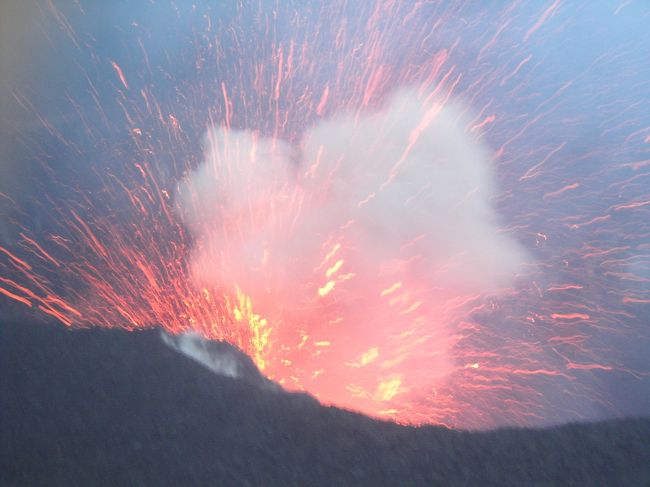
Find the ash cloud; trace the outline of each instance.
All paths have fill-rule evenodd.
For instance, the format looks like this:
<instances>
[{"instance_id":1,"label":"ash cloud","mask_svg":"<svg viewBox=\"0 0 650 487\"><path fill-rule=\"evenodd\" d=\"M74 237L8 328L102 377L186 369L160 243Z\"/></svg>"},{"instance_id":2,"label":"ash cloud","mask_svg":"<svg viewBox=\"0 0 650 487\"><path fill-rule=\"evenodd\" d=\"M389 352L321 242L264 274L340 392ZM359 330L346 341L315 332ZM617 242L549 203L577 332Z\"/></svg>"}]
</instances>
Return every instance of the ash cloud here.
<instances>
[{"instance_id":1,"label":"ash cloud","mask_svg":"<svg viewBox=\"0 0 650 487\"><path fill-rule=\"evenodd\" d=\"M344 351L333 344L328 350L330 359L349 363L372 347L377 347L378 379L396 377L389 364L404 361L404 355L413 354L417 368L428 370L418 381L442 380L454 370L452 329L440 319L448 299L469 294L497 292L511 284L527 254L515 240L499 230L500 219L490 200L497 193L490 152L468 128L468 120L460 105L421 96L414 90L395 93L377 112L340 114L306 129L298 147L253 133L213 127L205 137L205 161L178 184L176 199L179 214L195 238L189 266L197 286L231 291L236 287L252 298L256 313L285 327L335 317L346 324L339 332L347 344ZM426 319L418 331L431 344L424 355L420 342L412 341L399 351L390 349L392 337L405 331L409 306ZM383 296L392 284L406 304L387 304ZM371 381L358 368L352 370L352 381ZM381 396L381 383L367 383L363 386ZM325 341L330 330L323 328L313 333ZM409 378L398 375L403 385L410 388Z\"/></svg>"},{"instance_id":2,"label":"ash cloud","mask_svg":"<svg viewBox=\"0 0 650 487\"><path fill-rule=\"evenodd\" d=\"M384 108L377 113L359 117L348 115L320 123L307 132L304 142L303 161L322 161L314 177L306 179L307 191L313 193L322 191L323 182L330 178L326 219L355 218L361 228L358 243L371 258L393 259L405 244L417 239L412 246L423 258L418 271L423 279L436 281L444 287L460 292L487 292L508 284L525 257L523 249L511 238L499 232L499 218L490 201L497 191L489 151L467 129L469 125L460 107L448 102L443 105L436 100L424 100L413 91L402 91L393 96ZM323 220L320 207L313 218Z\"/></svg>"}]
</instances>

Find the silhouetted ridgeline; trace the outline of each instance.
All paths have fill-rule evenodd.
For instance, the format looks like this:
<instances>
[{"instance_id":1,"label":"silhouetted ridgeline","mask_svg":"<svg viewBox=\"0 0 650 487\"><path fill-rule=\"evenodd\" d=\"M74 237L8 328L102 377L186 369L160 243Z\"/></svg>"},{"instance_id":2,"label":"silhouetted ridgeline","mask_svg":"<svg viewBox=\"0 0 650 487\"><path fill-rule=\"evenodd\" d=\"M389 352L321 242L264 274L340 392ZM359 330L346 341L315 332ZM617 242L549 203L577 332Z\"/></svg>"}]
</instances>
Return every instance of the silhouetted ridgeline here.
<instances>
[{"instance_id":1,"label":"silhouetted ridgeline","mask_svg":"<svg viewBox=\"0 0 650 487\"><path fill-rule=\"evenodd\" d=\"M361 415L322 406L304 394L289 394L248 381L216 375L162 343L158 330L131 333L117 330L69 331L59 326L0 322L0 486L225 486L306 486L397 485L558 486L650 486L650 418L566 426L544 430L509 429L482 433L452 431L436 427L413 428L375 421Z\"/></svg>"}]
</instances>

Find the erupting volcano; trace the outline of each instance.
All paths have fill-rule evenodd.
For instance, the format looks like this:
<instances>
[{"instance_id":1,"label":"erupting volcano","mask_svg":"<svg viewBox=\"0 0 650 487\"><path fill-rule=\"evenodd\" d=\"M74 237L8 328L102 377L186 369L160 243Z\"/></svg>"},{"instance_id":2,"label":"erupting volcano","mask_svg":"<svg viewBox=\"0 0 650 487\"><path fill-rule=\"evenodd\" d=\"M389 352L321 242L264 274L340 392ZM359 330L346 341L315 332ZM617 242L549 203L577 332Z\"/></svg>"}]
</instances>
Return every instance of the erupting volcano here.
<instances>
[{"instance_id":1,"label":"erupting volcano","mask_svg":"<svg viewBox=\"0 0 650 487\"><path fill-rule=\"evenodd\" d=\"M40 22L75 78L56 103L42 100L31 85L12 91L12 103L37 122L36 128L14 127L18 148L9 153L31 170L3 169L1 190L0 293L3 305L17 302L72 327L162 327L173 334L191 331L236 345L251 358L264 375L291 390L305 390L323 402L406 423L485 428L505 424L538 424L627 413L609 385L616 381L647 388L650 365L646 356L650 296L648 83L641 74L650 70L645 54L650 46L637 6L597 7L554 1L541 8L516 2L491 9L464 3L445 6L432 2L244 2L236 7L157 3L120 12L106 33L90 21L108 6L43 4Z\"/></svg>"}]
</instances>

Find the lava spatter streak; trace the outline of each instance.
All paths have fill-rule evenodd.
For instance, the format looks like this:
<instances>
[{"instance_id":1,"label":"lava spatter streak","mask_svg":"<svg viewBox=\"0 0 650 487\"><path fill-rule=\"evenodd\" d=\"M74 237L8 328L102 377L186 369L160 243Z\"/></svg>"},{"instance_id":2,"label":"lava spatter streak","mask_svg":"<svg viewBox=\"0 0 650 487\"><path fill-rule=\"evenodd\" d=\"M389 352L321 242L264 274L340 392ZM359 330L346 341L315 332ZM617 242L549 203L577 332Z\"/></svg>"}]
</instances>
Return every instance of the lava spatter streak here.
<instances>
[{"instance_id":1,"label":"lava spatter streak","mask_svg":"<svg viewBox=\"0 0 650 487\"><path fill-rule=\"evenodd\" d=\"M235 344L249 354L266 375L292 389L305 389L323 401L403 422L483 428L503 424L536 424L621 414L625 406L612 391L612 382L647 385L650 306L650 88L645 77L650 36L642 26L650 11L630 2L606 5L556 1L533 5L516 2L489 7L463 2L247 2L233 7L156 3L129 8L43 2L39 9L39 24L59 56L50 63L69 73L69 86L52 102L25 86L13 89L14 104L37 128L16 127L17 158L31 168L29 182L2 185L0 197L6 218L0 231L0 300L36 310L69 326L139 328L159 325L174 333L191 330Z\"/></svg>"}]
</instances>

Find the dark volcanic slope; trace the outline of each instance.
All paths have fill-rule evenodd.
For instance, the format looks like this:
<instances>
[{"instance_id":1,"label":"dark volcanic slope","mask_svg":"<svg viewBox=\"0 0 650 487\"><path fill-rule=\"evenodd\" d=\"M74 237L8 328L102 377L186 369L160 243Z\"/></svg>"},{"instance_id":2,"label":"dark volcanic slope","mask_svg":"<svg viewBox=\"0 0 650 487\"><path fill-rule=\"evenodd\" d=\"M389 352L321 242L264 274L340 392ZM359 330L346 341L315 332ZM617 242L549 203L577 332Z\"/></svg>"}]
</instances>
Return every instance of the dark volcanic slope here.
<instances>
[{"instance_id":1,"label":"dark volcanic slope","mask_svg":"<svg viewBox=\"0 0 650 487\"><path fill-rule=\"evenodd\" d=\"M484 433L457 432L433 427L415 429L374 421L360 415L321 406L304 395L291 395L216 375L164 346L157 331L139 332L96 330L71 332L58 326L0 323L0 486L189 486L258 485L262 486L439 485L518 485L622 485L637 486L650 485L650 420L634 420L585 425L574 425L548 430L506 430Z\"/></svg>"}]
</instances>

